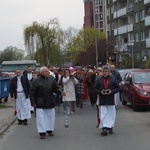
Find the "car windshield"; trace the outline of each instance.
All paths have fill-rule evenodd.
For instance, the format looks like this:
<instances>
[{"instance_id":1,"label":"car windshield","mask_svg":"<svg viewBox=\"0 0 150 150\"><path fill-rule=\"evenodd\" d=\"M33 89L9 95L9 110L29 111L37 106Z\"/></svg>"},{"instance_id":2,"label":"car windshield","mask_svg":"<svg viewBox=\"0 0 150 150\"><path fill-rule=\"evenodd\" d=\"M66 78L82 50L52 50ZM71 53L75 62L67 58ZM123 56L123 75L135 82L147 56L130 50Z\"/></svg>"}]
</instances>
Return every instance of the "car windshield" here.
<instances>
[{"instance_id":1,"label":"car windshield","mask_svg":"<svg viewBox=\"0 0 150 150\"><path fill-rule=\"evenodd\" d=\"M150 83L150 72L144 72L140 73L134 74L133 79L134 77L134 83L136 84L149 83Z\"/></svg>"},{"instance_id":2,"label":"car windshield","mask_svg":"<svg viewBox=\"0 0 150 150\"><path fill-rule=\"evenodd\" d=\"M124 80L124 76L127 75L125 74L131 71L137 70L135 68L133 69L129 69L119 70L119 72L121 76L122 80Z\"/></svg>"}]
</instances>

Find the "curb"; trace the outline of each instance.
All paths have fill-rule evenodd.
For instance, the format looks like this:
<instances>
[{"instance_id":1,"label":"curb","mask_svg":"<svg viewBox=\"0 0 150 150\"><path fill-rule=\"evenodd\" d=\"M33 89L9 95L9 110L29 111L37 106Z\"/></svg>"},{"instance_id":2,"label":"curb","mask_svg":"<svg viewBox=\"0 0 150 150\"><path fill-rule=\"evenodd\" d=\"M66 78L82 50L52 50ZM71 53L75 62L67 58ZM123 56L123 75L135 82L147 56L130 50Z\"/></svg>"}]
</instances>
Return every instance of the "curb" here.
<instances>
[{"instance_id":1,"label":"curb","mask_svg":"<svg viewBox=\"0 0 150 150\"><path fill-rule=\"evenodd\" d=\"M13 117L4 125L2 129L0 129L0 136L2 136L7 129L17 120L16 116Z\"/></svg>"}]
</instances>

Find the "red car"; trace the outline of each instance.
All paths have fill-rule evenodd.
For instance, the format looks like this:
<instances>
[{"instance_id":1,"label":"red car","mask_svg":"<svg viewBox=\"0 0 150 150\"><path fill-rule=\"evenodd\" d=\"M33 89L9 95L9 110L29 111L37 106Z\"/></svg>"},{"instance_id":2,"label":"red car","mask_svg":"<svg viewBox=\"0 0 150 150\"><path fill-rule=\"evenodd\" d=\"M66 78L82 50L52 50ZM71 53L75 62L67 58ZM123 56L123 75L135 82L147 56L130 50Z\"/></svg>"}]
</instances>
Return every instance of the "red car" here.
<instances>
[{"instance_id":1,"label":"red car","mask_svg":"<svg viewBox=\"0 0 150 150\"><path fill-rule=\"evenodd\" d=\"M150 106L150 69L138 69L140 70L133 71L126 74L124 78L124 81L122 81L121 86L121 100L123 105L126 105L127 103L128 102L132 104L134 112L135 111L137 111L139 107L144 106Z\"/></svg>"}]
</instances>

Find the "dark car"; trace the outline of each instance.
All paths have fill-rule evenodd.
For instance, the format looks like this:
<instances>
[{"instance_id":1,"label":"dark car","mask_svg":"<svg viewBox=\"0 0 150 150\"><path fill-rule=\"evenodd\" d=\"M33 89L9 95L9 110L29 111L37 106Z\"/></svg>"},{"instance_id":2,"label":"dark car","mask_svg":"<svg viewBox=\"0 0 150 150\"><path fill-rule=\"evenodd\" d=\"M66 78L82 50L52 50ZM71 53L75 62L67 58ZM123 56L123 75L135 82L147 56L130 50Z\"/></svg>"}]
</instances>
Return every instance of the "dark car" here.
<instances>
[{"instance_id":1,"label":"dark car","mask_svg":"<svg viewBox=\"0 0 150 150\"><path fill-rule=\"evenodd\" d=\"M127 73L124 78L124 81L122 81L121 86L121 100L123 105L126 105L127 103L128 102L132 104L133 108L133 110L137 111L140 105L140 107L145 106L150 106L150 69L139 69L141 70L137 70Z\"/></svg>"}]
</instances>

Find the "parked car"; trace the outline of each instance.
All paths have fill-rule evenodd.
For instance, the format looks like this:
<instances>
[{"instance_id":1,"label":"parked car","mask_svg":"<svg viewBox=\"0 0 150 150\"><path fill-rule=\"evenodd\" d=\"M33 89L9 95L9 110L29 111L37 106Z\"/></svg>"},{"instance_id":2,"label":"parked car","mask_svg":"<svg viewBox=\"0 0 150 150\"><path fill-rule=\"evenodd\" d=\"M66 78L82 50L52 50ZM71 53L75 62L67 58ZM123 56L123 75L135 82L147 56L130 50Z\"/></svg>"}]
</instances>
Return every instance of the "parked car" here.
<instances>
[{"instance_id":1,"label":"parked car","mask_svg":"<svg viewBox=\"0 0 150 150\"><path fill-rule=\"evenodd\" d=\"M141 68L130 68L128 69L122 69L118 70L121 76L122 80L124 80L124 75L125 77L126 73L140 69Z\"/></svg>"},{"instance_id":2,"label":"parked car","mask_svg":"<svg viewBox=\"0 0 150 150\"><path fill-rule=\"evenodd\" d=\"M132 104L133 108L134 111L138 110L139 106L150 106L150 69L140 69L138 70L134 70L136 71L129 72L125 75L124 79L121 84L121 100L123 105L126 105L127 103L128 102Z\"/></svg>"}]
</instances>

